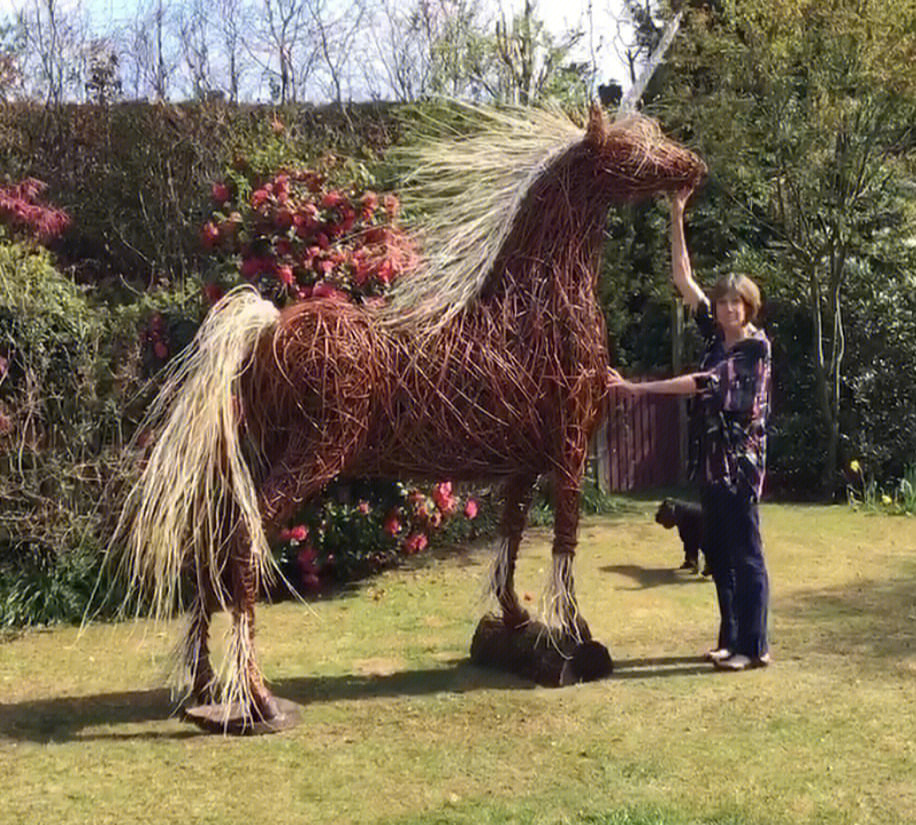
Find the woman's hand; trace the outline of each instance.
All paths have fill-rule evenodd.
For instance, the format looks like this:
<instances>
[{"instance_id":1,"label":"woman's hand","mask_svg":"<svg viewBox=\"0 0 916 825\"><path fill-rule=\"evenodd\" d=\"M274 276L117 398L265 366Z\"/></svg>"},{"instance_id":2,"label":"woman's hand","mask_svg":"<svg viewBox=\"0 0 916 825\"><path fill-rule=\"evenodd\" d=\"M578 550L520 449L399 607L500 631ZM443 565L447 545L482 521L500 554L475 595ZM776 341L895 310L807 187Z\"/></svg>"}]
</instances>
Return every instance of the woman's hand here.
<instances>
[{"instance_id":1,"label":"woman's hand","mask_svg":"<svg viewBox=\"0 0 916 825\"><path fill-rule=\"evenodd\" d=\"M636 395L639 391L639 385L624 379L620 373L612 368L608 367L607 372L607 385L609 389L614 389Z\"/></svg>"}]
</instances>

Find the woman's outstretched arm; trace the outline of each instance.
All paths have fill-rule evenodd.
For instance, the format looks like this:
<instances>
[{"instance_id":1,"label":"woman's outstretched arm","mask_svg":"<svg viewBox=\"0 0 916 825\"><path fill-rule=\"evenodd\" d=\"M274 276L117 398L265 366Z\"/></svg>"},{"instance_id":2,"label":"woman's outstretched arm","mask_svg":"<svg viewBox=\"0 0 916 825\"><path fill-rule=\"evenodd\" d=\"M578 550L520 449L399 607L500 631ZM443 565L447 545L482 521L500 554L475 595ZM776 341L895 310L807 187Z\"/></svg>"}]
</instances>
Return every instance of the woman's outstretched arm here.
<instances>
[{"instance_id":1,"label":"woman's outstretched arm","mask_svg":"<svg viewBox=\"0 0 916 825\"><path fill-rule=\"evenodd\" d=\"M661 380L642 382L631 382L626 380L614 369L608 367L608 388L616 388L634 395L645 394L676 395L696 395L709 377L707 373L692 373Z\"/></svg>"}]
</instances>

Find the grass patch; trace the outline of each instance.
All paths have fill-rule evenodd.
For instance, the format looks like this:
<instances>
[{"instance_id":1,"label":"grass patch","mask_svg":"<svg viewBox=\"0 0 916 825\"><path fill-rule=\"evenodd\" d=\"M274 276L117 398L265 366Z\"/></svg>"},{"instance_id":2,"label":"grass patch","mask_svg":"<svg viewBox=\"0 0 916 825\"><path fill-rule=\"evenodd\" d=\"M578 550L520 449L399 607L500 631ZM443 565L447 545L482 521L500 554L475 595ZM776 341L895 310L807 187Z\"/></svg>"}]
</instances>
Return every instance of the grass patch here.
<instances>
[{"instance_id":1,"label":"grass patch","mask_svg":"<svg viewBox=\"0 0 916 825\"><path fill-rule=\"evenodd\" d=\"M305 608L292 602L263 607L257 615L262 663L277 693L302 705L303 725L273 738L225 739L204 735L173 718L160 678L178 628L137 623L23 632L0 643L0 822L78 823L290 823L621 825L901 825L916 821L916 643L916 534L909 519L869 516L841 507L763 506L762 519L772 582L772 668L740 674L716 674L697 656L713 642L716 621L712 585L676 568L682 557L675 535L651 522L652 501L628 515L584 519L575 580L582 608L595 636L608 643L618 669L608 680L559 690L536 688L509 675L477 669L466 662L470 637L485 606L481 596L493 549L479 545L430 555ZM535 604L549 572L550 531L537 527L526 537L517 579L524 598Z\"/></svg>"}]
</instances>

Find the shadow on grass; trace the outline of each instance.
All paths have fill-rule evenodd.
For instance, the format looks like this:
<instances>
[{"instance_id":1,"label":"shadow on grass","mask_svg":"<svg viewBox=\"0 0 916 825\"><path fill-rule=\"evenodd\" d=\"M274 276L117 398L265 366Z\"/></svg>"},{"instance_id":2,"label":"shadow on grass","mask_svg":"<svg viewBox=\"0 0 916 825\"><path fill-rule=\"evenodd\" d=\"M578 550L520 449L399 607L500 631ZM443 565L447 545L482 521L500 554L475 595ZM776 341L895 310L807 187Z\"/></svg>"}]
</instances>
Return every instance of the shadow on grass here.
<instances>
[{"instance_id":1,"label":"shadow on grass","mask_svg":"<svg viewBox=\"0 0 916 825\"><path fill-rule=\"evenodd\" d=\"M131 730L127 726L166 721L175 715L175 707L165 689L112 693L81 697L63 697L0 705L0 739L34 742L44 744L74 741L147 739L181 739L209 735L188 724L180 730ZM459 660L446 667L403 671L381 675L346 674L337 676L294 677L273 681L270 686L277 696L305 706L325 702L418 696L439 693L463 693L484 689L529 690L537 686L506 672L478 667L467 660ZM709 671L709 666L698 657L658 657L617 661L612 679L640 679L682 675Z\"/></svg>"},{"instance_id":2,"label":"shadow on grass","mask_svg":"<svg viewBox=\"0 0 916 825\"><path fill-rule=\"evenodd\" d=\"M883 668L887 659L896 660L916 655L916 563L908 563L898 576L887 580L864 580L851 585L806 591L779 603L775 609L789 612L808 626L816 629L816 633L804 634L793 641L799 651L813 651L855 655L865 663L870 659Z\"/></svg>"},{"instance_id":3,"label":"shadow on grass","mask_svg":"<svg viewBox=\"0 0 916 825\"><path fill-rule=\"evenodd\" d=\"M0 705L0 739L6 739L48 743L87 739L131 738L138 735L142 738L159 738L170 734L144 732L136 735L125 731L94 732L85 736L79 734L82 730L99 726L121 726L166 720L172 715L173 705L166 689L101 694L92 696L55 698ZM170 735L176 738L196 735L196 731L190 728Z\"/></svg>"},{"instance_id":4,"label":"shadow on grass","mask_svg":"<svg viewBox=\"0 0 916 825\"><path fill-rule=\"evenodd\" d=\"M613 674L610 678L614 680L623 679L639 679L680 676L703 673L710 674L714 672L712 666L700 656L673 656L657 657L622 660L615 660Z\"/></svg>"},{"instance_id":5,"label":"shadow on grass","mask_svg":"<svg viewBox=\"0 0 916 825\"><path fill-rule=\"evenodd\" d=\"M707 582L712 582L711 577L702 577L688 571L680 570L676 568L648 568L633 564L616 564L600 567L601 572L617 573L633 579L639 586L630 589L644 589L652 587L675 584L693 584Z\"/></svg>"},{"instance_id":6,"label":"shadow on grass","mask_svg":"<svg viewBox=\"0 0 916 825\"><path fill-rule=\"evenodd\" d=\"M175 715L175 707L166 689L100 694L92 696L54 698L0 705L0 739L27 741L45 744L59 742L122 739L180 739L206 734L190 725L181 730L152 730L132 731L122 726L164 721ZM449 667L405 671L382 675L366 675L352 674L281 679L271 682L271 688L278 696L303 705L340 700L360 700L369 698L415 696L444 692L462 693L480 689L531 689L534 685L504 672L479 668L462 659ZM90 730L110 726L115 730Z\"/></svg>"}]
</instances>

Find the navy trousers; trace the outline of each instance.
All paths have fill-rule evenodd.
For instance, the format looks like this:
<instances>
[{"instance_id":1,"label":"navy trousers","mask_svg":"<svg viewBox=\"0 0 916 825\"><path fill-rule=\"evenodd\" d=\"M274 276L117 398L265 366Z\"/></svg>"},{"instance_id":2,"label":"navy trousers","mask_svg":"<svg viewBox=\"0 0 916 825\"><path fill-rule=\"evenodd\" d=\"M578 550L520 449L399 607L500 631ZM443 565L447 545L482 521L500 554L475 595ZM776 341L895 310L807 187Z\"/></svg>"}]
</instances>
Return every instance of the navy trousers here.
<instances>
[{"instance_id":1,"label":"navy trousers","mask_svg":"<svg viewBox=\"0 0 916 825\"><path fill-rule=\"evenodd\" d=\"M730 491L726 486L705 484L701 492L704 514L705 550L715 584L721 619L717 647L753 658L761 657L768 649L767 635L769 583L763 552L757 504L746 495Z\"/></svg>"}]
</instances>

